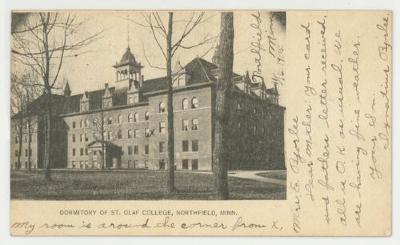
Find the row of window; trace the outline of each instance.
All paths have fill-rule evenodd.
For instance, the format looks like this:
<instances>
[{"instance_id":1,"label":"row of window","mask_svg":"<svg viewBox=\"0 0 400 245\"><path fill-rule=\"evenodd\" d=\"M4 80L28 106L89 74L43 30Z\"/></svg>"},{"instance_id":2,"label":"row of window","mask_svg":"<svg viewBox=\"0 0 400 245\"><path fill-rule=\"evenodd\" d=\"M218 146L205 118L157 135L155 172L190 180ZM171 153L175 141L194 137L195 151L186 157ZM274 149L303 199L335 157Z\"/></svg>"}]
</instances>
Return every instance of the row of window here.
<instances>
[{"instance_id":1,"label":"row of window","mask_svg":"<svg viewBox=\"0 0 400 245\"><path fill-rule=\"evenodd\" d=\"M27 135L24 135L23 140L24 143L27 143L28 141L29 138L29 142L32 142L32 137L28 137ZM18 144L19 142L19 136L17 136L19 135L15 136L15 144Z\"/></svg>"},{"instance_id":2,"label":"row of window","mask_svg":"<svg viewBox=\"0 0 400 245\"><path fill-rule=\"evenodd\" d=\"M25 157L27 157L29 153L29 156L32 156L32 149L27 150L29 149L25 149ZM17 157L19 155L19 151L17 150L15 150L15 156Z\"/></svg>"},{"instance_id":3,"label":"row of window","mask_svg":"<svg viewBox=\"0 0 400 245\"><path fill-rule=\"evenodd\" d=\"M127 134L127 138L134 138L138 137L139 133L139 129L128 129ZM160 134L165 134L166 132L166 123L165 121L161 121L160 123L159 121L159 128L158 130ZM199 120L196 118L191 120L191 129L194 130L199 130ZM189 120L185 119L183 120L182 121L182 131L188 131L189 129ZM113 137L113 132L111 131L104 131L104 139L109 140L111 140L115 137ZM154 130L150 130L149 128L145 128L144 132L144 136L146 137L150 137L154 132ZM80 142L88 142L89 140L88 135L86 134L80 134ZM118 130L117 132L117 136L118 140L123 138L122 134L122 130ZM72 142L76 142L76 138L75 134L72 134ZM95 132L93 137L98 138L96 133Z\"/></svg>"},{"instance_id":4,"label":"row of window","mask_svg":"<svg viewBox=\"0 0 400 245\"><path fill-rule=\"evenodd\" d=\"M107 117L103 119L97 119L99 120L94 119L93 121L93 125L94 127L101 123L108 124L113 124L113 117ZM139 113L132 113L128 114L128 122L130 123L139 121ZM197 97L193 97L191 100L191 108L198 108L199 106L199 101ZM84 120L80 120L80 128L87 128L91 125L88 119ZM182 109L185 110L189 109L189 100L185 97L182 101ZM159 113L163 113L166 112L166 105L164 102L160 102L159 105ZM149 120L150 116L149 112L146 111L144 117L145 121ZM119 123L119 124L123 122L123 116L119 115L117 119L117 123ZM72 123L72 128L76 128L77 124L74 120Z\"/></svg>"},{"instance_id":5,"label":"row of window","mask_svg":"<svg viewBox=\"0 0 400 245\"><path fill-rule=\"evenodd\" d=\"M135 145L131 146L127 146L127 154L130 155L138 155L139 153L139 145ZM197 140L192 140L191 142L191 152L198 152L199 148L199 141ZM182 152L189 152L190 144L189 140L183 140L182 143ZM160 141L159 144L159 153L163 153L166 152L166 144L164 141ZM88 148L80 148L80 156L88 155ZM144 150L144 154L147 155L149 154L149 145L145 145ZM77 153L75 148L72 148L72 156L76 156ZM96 155L97 151L94 151L93 154Z\"/></svg>"},{"instance_id":6,"label":"row of window","mask_svg":"<svg viewBox=\"0 0 400 245\"><path fill-rule=\"evenodd\" d=\"M100 168L99 164L98 164L97 160L95 160L91 163L88 161L72 161L72 168L88 169L92 168ZM190 159L192 160L187 159L183 159L182 162L182 169L187 170L191 169L192 170L198 170L199 166L198 161L198 159ZM141 167L148 168L149 164L149 160L144 160L144 166L140 165L138 160L128 160L128 168L139 168ZM166 168L166 163L165 159L160 159L159 162L159 166L158 166L160 170L165 170ZM189 160L190 162L190 169L189 166ZM25 163L27 169L27 162L26 164Z\"/></svg>"}]
</instances>

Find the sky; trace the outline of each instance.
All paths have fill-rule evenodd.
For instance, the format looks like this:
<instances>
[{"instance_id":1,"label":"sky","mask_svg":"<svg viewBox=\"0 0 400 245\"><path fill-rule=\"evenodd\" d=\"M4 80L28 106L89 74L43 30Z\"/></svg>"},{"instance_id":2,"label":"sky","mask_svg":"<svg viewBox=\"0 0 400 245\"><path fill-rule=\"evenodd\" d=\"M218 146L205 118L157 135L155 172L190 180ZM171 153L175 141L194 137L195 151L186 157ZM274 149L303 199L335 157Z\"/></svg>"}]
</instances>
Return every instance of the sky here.
<instances>
[{"instance_id":1,"label":"sky","mask_svg":"<svg viewBox=\"0 0 400 245\"><path fill-rule=\"evenodd\" d=\"M145 23L143 16L149 13L136 11L78 11L72 13L80 20L85 21L76 34L76 38L83 38L93 33L102 31L101 38L79 51L77 56L73 56L65 59L58 81L61 84L68 80L73 94L103 88L105 83L113 85L115 80L115 71L112 66L121 58L128 45L137 60L144 66L142 73L146 79L165 76L166 71L151 66L165 67L165 60L152 35L150 28L141 26L137 23ZM276 58L279 57L284 58L285 34L285 16L280 14L273 15L269 12L249 12L242 11L234 13L234 26L235 30L234 49L234 71L239 74L249 71L250 75L257 71L262 74L267 87L272 87L272 77L284 71L284 62ZM206 11L204 21L189 35L184 44L190 46L207 37L218 37L220 26L220 13L216 11ZM190 49L179 49L173 59L173 67L176 67L178 62L183 66L199 55L210 62L213 54L213 48L217 43L217 38L203 45ZM174 12L173 37L173 43L179 38L188 19L192 16L193 12ZM159 12L163 22L167 24L167 12ZM18 65L14 65L14 70L23 69ZM160 44L164 45L165 41L163 39ZM271 46L274 51L270 52Z\"/></svg>"}]
</instances>

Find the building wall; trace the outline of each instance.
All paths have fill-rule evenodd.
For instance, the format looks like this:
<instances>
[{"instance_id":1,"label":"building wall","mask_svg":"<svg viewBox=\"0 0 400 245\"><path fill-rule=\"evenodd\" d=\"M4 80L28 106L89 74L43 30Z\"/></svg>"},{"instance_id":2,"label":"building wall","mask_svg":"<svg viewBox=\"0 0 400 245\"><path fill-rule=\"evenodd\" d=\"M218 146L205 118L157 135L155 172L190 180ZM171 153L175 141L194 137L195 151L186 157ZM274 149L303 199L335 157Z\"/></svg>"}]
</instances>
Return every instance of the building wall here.
<instances>
[{"instance_id":1,"label":"building wall","mask_svg":"<svg viewBox=\"0 0 400 245\"><path fill-rule=\"evenodd\" d=\"M93 125L93 120L103 118L105 122L105 139L120 147L121 151L118 163L110 167L146 169L168 169L167 140L167 97L166 93L146 95L147 100L138 104L107 109L103 112L86 112L64 115L55 121L54 141L52 147L54 168L99 168L93 165L94 161L100 164L99 155L95 155L89 144L95 140L94 134L98 133L97 139L101 139L101 131ZM229 141L231 156L229 169L285 169L284 150L284 107L272 104L255 96L235 91L230 124L232 134ZM177 88L174 95L175 169L180 170L212 170L212 86L202 85L194 88ZM44 146L44 132L45 126L38 116L33 116L32 121L32 133L31 152L32 168L43 168ZM16 121L14 118L11 122L11 167L16 168L18 145L15 140L16 134L15 127ZM21 160L21 168L28 167L28 142L24 140L24 135L23 140ZM129 122L129 114L133 116L136 112L139 116L137 121ZM192 130L193 119L198 119L198 130ZM197 97L198 103L198 108L192 108L192 99ZM188 108L183 110L183 99L188 99ZM183 120L188 120L188 130L183 130ZM160 112L160 102L165 103L165 112ZM160 122L165 122L165 129L160 133ZM145 128L152 132L150 137L145 137ZM184 152L183 141L187 142L188 149ZM197 142L198 150L193 150L193 142ZM163 142L163 151L160 153L160 142ZM131 138L128 137L128 130L131 130ZM144 118L147 111L150 118ZM112 123L108 124L109 117ZM26 135L26 126L23 133ZM145 152L148 145L148 154Z\"/></svg>"},{"instance_id":2,"label":"building wall","mask_svg":"<svg viewBox=\"0 0 400 245\"><path fill-rule=\"evenodd\" d=\"M234 96L235 100L232 104L231 126L231 132L229 144L231 154L230 169L285 169L284 152L284 108L278 105L272 104L266 101L239 91L235 91Z\"/></svg>"},{"instance_id":3,"label":"building wall","mask_svg":"<svg viewBox=\"0 0 400 245\"><path fill-rule=\"evenodd\" d=\"M104 118L106 135L105 140L110 141L121 148L121 159L118 167L124 168L157 169L168 167L167 142L167 94L153 95L148 97L148 102L122 108L115 108L101 112L94 112L63 116L63 119L68 128L67 163L67 168L92 168L91 161L91 150L88 145L95 140L93 133L101 134L101 130L93 126L93 120ZM181 90L174 93L174 113L175 145L175 165L177 170L182 169L182 162L188 159L188 169L192 169L197 159L197 169L202 170L211 170L211 87L204 87L194 90ZM139 116L137 122L128 122L128 114L134 115L136 112ZM194 96L199 100L199 108L192 108L190 103ZM199 119L199 130L192 130L192 119ZM182 120L189 120L189 131L182 131ZM182 101L185 97L189 100L189 107L186 111L182 109ZM182 143L185 139L189 142L189 150L186 152L182 152ZM192 142L198 140L198 151L192 151ZM160 113L160 104L162 101L165 106L165 111ZM160 133L160 122L165 122L165 127ZM146 128L151 132L151 136L147 137L145 135ZM145 120L145 112L149 112L149 119ZM128 130L132 131L132 137L128 139ZM163 142L163 151L160 153L160 142ZM118 138L118 131L121 132L122 138ZM112 123L108 124L108 118L112 118ZM147 155L145 151L147 145L149 149ZM137 130L137 135L134 137L135 130ZM109 139L108 132L112 132ZM120 123L117 118L121 118ZM75 128L73 125L75 121Z\"/></svg>"},{"instance_id":4,"label":"building wall","mask_svg":"<svg viewBox=\"0 0 400 245\"><path fill-rule=\"evenodd\" d=\"M16 169L17 168L19 149L19 143L21 142L19 138L19 130L16 128L20 123L19 119L11 119L11 143L10 147L11 153L10 151L11 169ZM38 123L38 117L34 116L30 117L31 125L31 138L30 149L31 158L30 156L31 164L31 168L34 169L38 168L38 139L37 135ZM20 169L29 169L29 135L27 125L28 120L25 117L21 125L23 125L22 130L22 142L20 164Z\"/></svg>"}]
</instances>

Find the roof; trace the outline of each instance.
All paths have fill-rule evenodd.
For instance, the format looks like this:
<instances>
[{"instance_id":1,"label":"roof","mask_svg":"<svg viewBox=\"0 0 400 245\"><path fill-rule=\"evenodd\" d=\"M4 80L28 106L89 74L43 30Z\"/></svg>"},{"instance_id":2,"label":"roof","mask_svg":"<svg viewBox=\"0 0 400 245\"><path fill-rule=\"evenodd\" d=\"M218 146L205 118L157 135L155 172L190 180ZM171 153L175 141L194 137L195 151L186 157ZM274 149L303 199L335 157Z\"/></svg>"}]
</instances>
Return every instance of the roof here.
<instances>
[{"instance_id":1,"label":"roof","mask_svg":"<svg viewBox=\"0 0 400 245\"><path fill-rule=\"evenodd\" d=\"M131 51L129 46L128 46L125 52L121 58L119 63L117 63L114 67L122 66L127 64L136 65L141 65L137 63L135 58L132 52Z\"/></svg>"},{"instance_id":2,"label":"roof","mask_svg":"<svg viewBox=\"0 0 400 245\"><path fill-rule=\"evenodd\" d=\"M191 61L185 66L182 69L182 73L186 74L186 86L190 87L194 85L218 81L216 77L218 67L216 65L201 58L197 57ZM70 96L54 95L55 100L60 100L58 104L62 105L62 106L57 113L67 114L80 112L80 106L81 100L84 94L79 94ZM166 77L160 77L143 81L142 87L140 87L140 91L144 94L153 92L164 91L168 89L168 82ZM112 107L120 106L128 105L127 97L129 89L128 83L126 87L116 89L115 87L107 87L112 97ZM103 97L105 93L105 89L96 90L87 92L89 100L89 111L102 109ZM128 62L136 62L133 55L128 47L121 59L121 63ZM42 111L45 106L43 98L38 98L38 100L33 102L30 107L35 108ZM263 84L249 84L253 88L261 87ZM275 92L274 88L270 89L267 89L267 93L273 94ZM241 77L241 76L233 72L233 77ZM250 89L249 94L256 95ZM247 79L250 83L250 80L247 73ZM234 88L240 90L239 86ZM148 98L144 97L145 101Z\"/></svg>"},{"instance_id":3,"label":"roof","mask_svg":"<svg viewBox=\"0 0 400 245\"><path fill-rule=\"evenodd\" d=\"M29 115L43 115L47 114L47 104L48 94L43 94L37 98L29 104L26 112L24 112L24 116ZM66 98L65 96L56 94L52 94L51 96L52 102L52 107L53 115L58 114L56 113L61 112L65 111L66 102ZM12 116L12 118L17 118L23 114L20 112Z\"/></svg>"}]
</instances>

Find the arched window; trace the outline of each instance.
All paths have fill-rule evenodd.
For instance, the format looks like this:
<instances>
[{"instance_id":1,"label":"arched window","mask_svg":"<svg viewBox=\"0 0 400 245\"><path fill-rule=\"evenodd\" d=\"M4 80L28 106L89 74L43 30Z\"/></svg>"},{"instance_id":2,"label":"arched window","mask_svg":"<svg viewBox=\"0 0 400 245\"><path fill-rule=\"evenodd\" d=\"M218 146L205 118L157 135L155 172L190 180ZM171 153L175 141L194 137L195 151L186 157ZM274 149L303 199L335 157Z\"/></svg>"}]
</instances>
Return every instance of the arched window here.
<instances>
[{"instance_id":1,"label":"arched window","mask_svg":"<svg viewBox=\"0 0 400 245\"><path fill-rule=\"evenodd\" d=\"M140 114L136 113L134 115L134 122L138 122L139 120L139 115Z\"/></svg>"},{"instance_id":2,"label":"arched window","mask_svg":"<svg viewBox=\"0 0 400 245\"><path fill-rule=\"evenodd\" d=\"M85 127L88 128L90 127L90 123L88 119L86 119L85 123Z\"/></svg>"},{"instance_id":3,"label":"arched window","mask_svg":"<svg viewBox=\"0 0 400 245\"><path fill-rule=\"evenodd\" d=\"M118 123L121 124L123 120L123 119L122 115L119 115L118 118Z\"/></svg>"},{"instance_id":4,"label":"arched window","mask_svg":"<svg viewBox=\"0 0 400 245\"><path fill-rule=\"evenodd\" d=\"M82 119L80 122L80 128L83 128L84 124Z\"/></svg>"},{"instance_id":5,"label":"arched window","mask_svg":"<svg viewBox=\"0 0 400 245\"><path fill-rule=\"evenodd\" d=\"M128 122L133 122L133 114L129 113L131 114L128 114Z\"/></svg>"},{"instance_id":6,"label":"arched window","mask_svg":"<svg viewBox=\"0 0 400 245\"><path fill-rule=\"evenodd\" d=\"M199 106L199 102L197 98L198 97L193 97L192 100L191 107L194 108L198 108Z\"/></svg>"},{"instance_id":7,"label":"arched window","mask_svg":"<svg viewBox=\"0 0 400 245\"><path fill-rule=\"evenodd\" d=\"M72 128L76 128L76 122L74 120L72 123Z\"/></svg>"},{"instance_id":8,"label":"arched window","mask_svg":"<svg viewBox=\"0 0 400 245\"><path fill-rule=\"evenodd\" d=\"M149 112L147 110L145 113L145 120L149 120Z\"/></svg>"},{"instance_id":9,"label":"arched window","mask_svg":"<svg viewBox=\"0 0 400 245\"><path fill-rule=\"evenodd\" d=\"M164 102L160 102L159 107L159 112L161 113L165 112L166 108L165 107L165 103Z\"/></svg>"},{"instance_id":10,"label":"arched window","mask_svg":"<svg viewBox=\"0 0 400 245\"><path fill-rule=\"evenodd\" d=\"M187 98L184 98L182 101L182 108L183 110L187 110L189 107L189 102Z\"/></svg>"}]
</instances>

